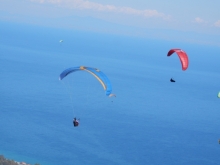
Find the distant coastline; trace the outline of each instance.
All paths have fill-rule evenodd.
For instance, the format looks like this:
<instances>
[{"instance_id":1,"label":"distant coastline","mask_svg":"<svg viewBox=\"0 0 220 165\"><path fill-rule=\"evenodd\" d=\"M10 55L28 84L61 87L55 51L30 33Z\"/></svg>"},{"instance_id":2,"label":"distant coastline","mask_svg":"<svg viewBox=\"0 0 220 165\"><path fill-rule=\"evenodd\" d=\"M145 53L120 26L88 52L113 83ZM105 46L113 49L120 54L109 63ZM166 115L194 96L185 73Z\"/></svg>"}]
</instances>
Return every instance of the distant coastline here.
<instances>
[{"instance_id":1,"label":"distant coastline","mask_svg":"<svg viewBox=\"0 0 220 165\"><path fill-rule=\"evenodd\" d=\"M12 159L8 159L6 158L2 155L0 155L0 164L9 165L31 165L31 164L21 161L23 162L20 162L16 161ZM41 165L37 163L35 164L33 165Z\"/></svg>"}]
</instances>

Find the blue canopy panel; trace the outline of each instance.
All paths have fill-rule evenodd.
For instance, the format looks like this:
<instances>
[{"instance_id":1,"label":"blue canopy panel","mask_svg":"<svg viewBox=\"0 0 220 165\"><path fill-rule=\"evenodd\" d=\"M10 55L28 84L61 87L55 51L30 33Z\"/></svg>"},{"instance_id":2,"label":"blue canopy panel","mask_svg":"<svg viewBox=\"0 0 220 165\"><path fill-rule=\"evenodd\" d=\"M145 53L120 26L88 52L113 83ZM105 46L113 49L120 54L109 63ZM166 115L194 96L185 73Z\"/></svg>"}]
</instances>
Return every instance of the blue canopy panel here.
<instances>
[{"instance_id":1,"label":"blue canopy panel","mask_svg":"<svg viewBox=\"0 0 220 165\"><path fill-rule=\"evenodd\" d=\"M69 74L73 72L81 70L80 69L80 67L73 67L69 68L65 70L60 74L59 79L60 80L61 80Z\"/></svg>"}]
</instances>

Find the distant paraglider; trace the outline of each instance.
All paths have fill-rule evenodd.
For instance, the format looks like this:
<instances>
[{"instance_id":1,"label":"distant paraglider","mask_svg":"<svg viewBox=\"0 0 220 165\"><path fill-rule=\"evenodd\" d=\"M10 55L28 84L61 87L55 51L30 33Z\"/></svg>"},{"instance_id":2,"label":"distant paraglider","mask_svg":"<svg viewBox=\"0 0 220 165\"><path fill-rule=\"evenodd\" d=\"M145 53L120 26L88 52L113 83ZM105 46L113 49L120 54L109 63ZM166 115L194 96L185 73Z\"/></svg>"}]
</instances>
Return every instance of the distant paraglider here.
<instances>
[{"instance_id":1,"label":"distant paraglider","mask_svg":"<svg viewBox=\"0 0 220 165\"><path fill-rule=\"evenodd\" d=\"M188 68L189 62L188 57L186 53L186 52L181 49L173 49L169 50L169 51L167 55L168 56L170 56L175 52L178 56L181 62L182 66L182 70L184 71Z\"/></svg>"},{"instance_id":2,"label":"distant paraglider","mask_svg":"<svg viewBox=\"0 0 220 165\"><path fill-rule=\"evenodd\" d=\"M182 70L184 71L188 68L189 62L188 57L186 53L186 52L181 49L171 49L167 54L168 58L170 56L175 52L178 56L180 60L182 66ZM175 82L175 80L171 78L170 81L171 82Z\"/></svg>"},{"instance_id":3,"label":"distant paraglider","mask_svg":"<svg viewBox=\"0 0 220 165\"><path fill-rule=\"evenodd\" d=\"M61 46L63 42L63 41L64 40L60 40L59 42Z\"/></svg>"}]
</instances>

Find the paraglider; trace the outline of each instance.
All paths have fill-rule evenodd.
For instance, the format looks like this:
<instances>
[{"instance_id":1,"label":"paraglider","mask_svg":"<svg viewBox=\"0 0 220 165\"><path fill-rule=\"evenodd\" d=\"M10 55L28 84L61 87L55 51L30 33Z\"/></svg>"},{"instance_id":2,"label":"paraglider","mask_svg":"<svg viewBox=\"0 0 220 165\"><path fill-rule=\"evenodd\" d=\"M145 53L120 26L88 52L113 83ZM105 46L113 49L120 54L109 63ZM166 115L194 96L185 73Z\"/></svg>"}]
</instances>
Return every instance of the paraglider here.
<instances>
[{"instance_id":1,"label":"paraglider","mask_svg":"<svg viewBox=\"0 0 220 165\"><path fill-rule=\"evenodd\" d=\"M62 46L63 40L61 40L59 41L60 45L61 46Z\"/></svg>"},{"instance_id":2,"label":"paraglider","mask_svg":"<svg viewBox=\"0 0 220 165\"><path fill-rule=\"evenodd\" d=\"M61 80L71 73L73 73L77 71L86 71L92 75L100 82L103 87L105 91L106 96L112 97L109 95L111 95L112 89L111 83L107 76L102 72L99 69L90 67L82 66L77 66L79 67L75 67L69 68L65 70L60 74L59 79L60 80ZM112 95L114 95L113 93Z\"/></svg>"},{"instance_id":3,"label":"paraglider","mask_svg":"<svg viewBox=\"0 0 220 165\"><path fill-rule=\"evenodd\" d=\"M99 69L90 67L82 66L78 66L76 67L72 67L65 70L60 74L59 79L60 80L64 79L64 78L70 74L75 72L78 71L85 71L89 73L95 77L100 83L104 89L105 91L106 96L111 97L116 97L116 95L111 93L112 92L112 88L111 83L107 76L102 72ZM76 116L73 120L73 124L75 128L76 127L79 125L79 118L77 121Z\"/></svg>"},{"instance_id":4,"label":"paraglider","mask_svg":"<svg viewBox=\"0 0 220 165\"><path fill-rule=\"evenodd\" d=\"M180 60L182 66L182 70L184 71L188 68L189 62L188 57L186 53L186 52L181 49L171 49L167 54L168 58L170 56L175 52L178 56ZM171 78L170 81L171 82L175 82L175 80Z\"/></svg>"},{"instance_id":5,"label":"paraglider","mask_svg":"<svg viewBox=\"0 0 220 165\"><path fill-rule=\"evenodd\" d=\"M169 57L170 56L175 52L178 56L181 62L183 72L184 71L188 68L189 63L188 56L185 51L184 51L181 49L173 49L169 50L169 51L167 55Z\"/></svg>"}]
</instances>

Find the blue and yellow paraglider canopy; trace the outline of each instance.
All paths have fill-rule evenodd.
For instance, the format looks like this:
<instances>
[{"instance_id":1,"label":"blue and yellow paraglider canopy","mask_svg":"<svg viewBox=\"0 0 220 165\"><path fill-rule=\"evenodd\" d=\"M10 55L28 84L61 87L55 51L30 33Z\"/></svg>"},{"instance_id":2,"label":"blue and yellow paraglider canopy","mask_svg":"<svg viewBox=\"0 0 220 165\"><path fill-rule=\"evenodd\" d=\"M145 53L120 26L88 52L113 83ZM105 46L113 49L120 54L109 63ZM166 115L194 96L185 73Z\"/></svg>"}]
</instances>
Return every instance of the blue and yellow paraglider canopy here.
<instances>
[{"instance_id":1,"label":"blue and yellow paraglider canopy","mask_svg":"<svg viewBox=\"0 0 220 165\"><path fill-rule=\"evenodd\" d=\"M110 81L106 75L102 72L99 69L90 67L83 66L79 66L77 67L72 67L65 70L60 74L59 79L60 80L61 80L71 73L78 71L86 71L93 75L101 84L103 87L105 91L106 95L110 97L115 96L114 94L111 94L112 90L112 87Z\"/></svg>"}]
</instances>

